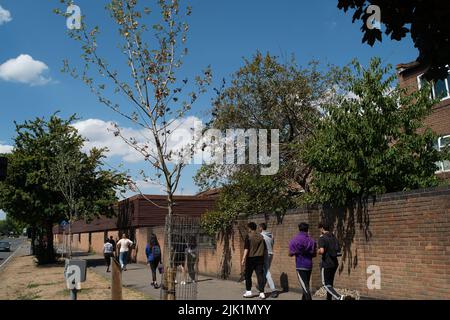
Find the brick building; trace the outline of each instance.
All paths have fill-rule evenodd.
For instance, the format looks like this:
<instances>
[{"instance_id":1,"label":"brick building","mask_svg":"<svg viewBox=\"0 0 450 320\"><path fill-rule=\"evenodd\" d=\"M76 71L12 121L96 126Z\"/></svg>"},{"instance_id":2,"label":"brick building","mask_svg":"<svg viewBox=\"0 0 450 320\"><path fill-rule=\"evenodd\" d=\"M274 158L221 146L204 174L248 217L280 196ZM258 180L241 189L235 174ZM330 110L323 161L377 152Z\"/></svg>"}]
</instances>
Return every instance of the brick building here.
<instances>
[{"instance_id":1,"label":"brick building","mask_svg":"<svg viewBox=\"0 0 450 320\"><path fill-rule=\"evenodd\" d=\"M121 201L117 204L117 216L111 218L105 217L101 217L88 222L81 220L77 221L72 224L72 247L76 250L95 252L101 254L103 250L104 241L111 236L116 239L120 238L122 233L126 233L135 244L132 251L131 258L133 261L146 262L145 251L145 247L154 228L160 230L157 235L162 247L163 245L163 234L165 219L167 212L167 203L166 196L162 195L136 195ZM182 216L199 217L209 210L213 208L215 203L214 196L202 194L198 196L174 196L174 214ZM55 226L53 231L55 236L55 243L59 244L63 244L63 229L59 226ZM211 245L213 239L201 233L200 238L201 243Z\"/></svg>"},{"instance_id":2,"label":"brick building","mask_svg":"<svg viewBox=\"0 0 450 320\"><path fill-rule=\"evenodd\" d=\"M441 148L450 143L450 75L444 80L440 80L436 82L432 83L432 89L430 93L431 97L440 99L440 102L433 107L432 113L425 121L425 127L431 129L438 134L439 138L436 142L436 148ZM407 89L410 92L420 89L424 81L422 77L426 70L427 69L416 62L410 62L412 63L401 64L397 65L397 70L400 86ZM445 161L438 164L439 168L437 172L438 176L446 180L450 179L450 161Z\"/></svg>"}]
</instances>

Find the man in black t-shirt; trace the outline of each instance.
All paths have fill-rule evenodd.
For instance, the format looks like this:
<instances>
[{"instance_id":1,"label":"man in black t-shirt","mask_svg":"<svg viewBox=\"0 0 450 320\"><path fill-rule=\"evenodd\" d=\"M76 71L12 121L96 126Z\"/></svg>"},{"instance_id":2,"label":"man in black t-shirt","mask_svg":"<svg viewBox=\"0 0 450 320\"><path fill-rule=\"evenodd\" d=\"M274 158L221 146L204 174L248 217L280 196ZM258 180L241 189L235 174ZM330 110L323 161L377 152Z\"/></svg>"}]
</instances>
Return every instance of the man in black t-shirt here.
<instances>
[{"instance_id":1,"label":"man in black t-shirt","mask_svg":"<svg viewBox=\"0 0 450 320\"><path fill-rule=\"evenodd\" d=\"M109 241L108 239L109 243L111 243L113 247L113 251L112 256L114 257L116 250L116 241L114 241L113 236L110 236Z\"/></svg>"},{"instance_id":2,"label":"man in black t-shirt","mask_svg":"<svg viewBox=\"0 0 450 320\"><path fill-rule=\"evenodd\" d=\"M335 274L337 270L339 264L337 259L340 250L338 241L336 237L330 232L330 228L328 224L324 223L319 223L319 228L321 232L321 235L318 242L318 253L321 257L320 265L322 282L327 292L327 300L332 300L333 297L338 300L344 300L344 296L342 296L335 290L333 286Z\"/></svg>"}]
</instances>

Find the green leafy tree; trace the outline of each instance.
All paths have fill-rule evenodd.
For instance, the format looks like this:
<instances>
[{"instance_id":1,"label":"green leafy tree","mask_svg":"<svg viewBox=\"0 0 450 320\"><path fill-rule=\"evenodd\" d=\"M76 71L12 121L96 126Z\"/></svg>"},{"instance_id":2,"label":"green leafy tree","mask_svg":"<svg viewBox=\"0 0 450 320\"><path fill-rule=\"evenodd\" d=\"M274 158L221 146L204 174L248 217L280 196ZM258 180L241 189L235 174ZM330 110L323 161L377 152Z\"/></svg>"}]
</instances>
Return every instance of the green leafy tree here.
<instances>
[{"instance_id":1,"label":"green leafy tree","mask_svg":"<svg viewBox=\"0 0 450 320\"><path fill-rule=\"evenodd\" d=\"M353 68L345 68L346 81L337 84L342 93L335 103L322 105L323 115L314 135L309 138L302 151L304 161L313 169L313 181L309 201L327 204L336 207L358 207L358 220L367 232L368 216L364 215L365 204L370 197L389 192L394 192L434 186L439 182L435 174L437 169L436 162L448 157L448 151L440 152L434 147L437 136L429 129L423 128L423 120L429 114L436 101L429 98L429 87L413 93L408 93L396 84L396 74L391 72L391 66L383 67L379 58L373 58L366 70L356 61L352 64Z\"/></svg>"},{"instance_id":2,"label":"green leafy tree","mask_svg":"<svg viewBox=\"0 0 450 320\"><path fill-rule=\"evenodd\" d=\"M47 263L55 260L53 241L53 226L65 219L70 219L74 212L79 217L88 221L98 215L114 215L113 206L117 200L116 189L124 185L125 177L121 174L101 169L103 154L103 150L92 149L89 154L82 153L82 148L84 141L71 124L76 117L64 120L54 115L47 121L41 117L31 121L26 121L22 124L16 124L17 135L13 152L8 155L8 174L6 180L0 184L0 208L17 221L33 227L38 244L35 252L40 263ZM70 171L71 179L76 180L76 192L74 197L76 211L65 195L61 180L65 181ZM58 171L56 164L60 164L61 157L66 157L65 162L67 166L63 171Z\"/></svg>"},{"instance_id":3,"label":"green leafy tree","mask_svg":"<svg viewBox=\"0 0 450 320\"><path fill-rule=\"evenodd\" d=\"M287 188L283 181L274 179L270 176L265 176L255 175L249 172L239 172L233 178L231 183L224 186L221 190L215 210L209 212L204 216L202 221L203 227L209 234L214 235L218 232L226 233L239 216L244 217L259 214L275 214L281 218L286 210L294 206L293 197L287 193L283 194Z\"/></svg>"},{"instance_id":4,"label":"green leafy tree","mask_svg":"<svg viewBox=\"0 0 450 320\"><path fill-rule=\"evenodd\" d=\"M450 2L438 0L410 0L406 1L400 0L338 0L338 8L345 11L350 9L354 10L353 17L353 21L362 20L361 31L364 33L362 41L367 43L372 46L377 40L382 42L382 33L381 29L375 28L369 28L367 24L368 20L372 18L374 11L369 9L369 6L374 5L378 6L380 10L380 19L385 28L385 34L393 40L399 41L404 38L410 33L415 46L419 50L419 55L417 61L429 68L425 76L429 79L443 79L447 77L449 69L448 67L450 54L450 42L449 38L450 30L450 25L447 20L450 15Z\"/></svg>"},{"instance_id":5,"label":"green leafy tree","mask_svg":"<svg viewBox=\"0 0 450 320\"><path fill-rule=\"evenodd\" d=\"M21 235L23 231L24 227L24 225L18 222L13 219L8 215L6 215L6 219L4 220L0 220L0 236L3 235L8 235L12 233L16 235Z\"/></svg>"},{"instance_id":6,"label":"green leafy tree","mask_svg":"<svg viewBox=\"0 0 450 320\"><path fill-rule=\"evenodd\" d=\"M311 168L303 162L298 153L301 145L313 132L320 114L319 107L321 101L326 101L333 96L330 78L317 70L317 63L313 62L306 68L297 67L294 58L282 64L277 57L258 52L250 59L245 59L244 64L234 75L230 85L221 88L213 105L212 118L209 127L222 130L231 129L280 129L280 171L275 175L266 177L259 174L258 165L203 165L195 177L196 184L203 190L222 187L218 208L214 213L210 213L205 221L205 229L210 222L210 232L225 230L241 212L249 215L263 213L275 213L280 218L294 202L295 196L299 196L301 192L309 189ZM219 217L219 211L223 211L223 216Z\"/></svg>"}]
</instances>

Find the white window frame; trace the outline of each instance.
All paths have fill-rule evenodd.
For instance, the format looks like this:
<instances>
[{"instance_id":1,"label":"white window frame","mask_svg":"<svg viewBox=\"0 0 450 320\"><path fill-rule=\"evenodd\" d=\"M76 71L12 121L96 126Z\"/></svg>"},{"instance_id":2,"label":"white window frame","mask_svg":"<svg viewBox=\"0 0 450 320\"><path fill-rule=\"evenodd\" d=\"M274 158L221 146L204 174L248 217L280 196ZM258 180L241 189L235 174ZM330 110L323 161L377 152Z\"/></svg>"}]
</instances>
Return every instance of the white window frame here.
<instances>
[{"instance_id":1,"label":"white window frame","mask_svg":"<svg viewBox=\"0 0 450 320\"><path fill-rule=\"evenodd\" d=\"M446 136L439 137L438 140L438 150L441 151L441 149L445 147L445 145L442 145L441 142L444 139L450 139L450 135L444 135ZM439 169L436 171L437 173L450 172L450 169L444 169L444 165L443 161L439 161L438 163Z\"/></svg>"},{"instance_id":2,"label":"white window frame","mask_svg":"<svg viewBox=\"0 0 450 320\"><path fill-rule=\"evenodd\" d=\"M446 87L447 95L444 97L440 99L440 101L444 101L445 100L450 99L450 84L447 76L447 78L444 79L444 83ZM421 73L421 74L417 76L418 89L420 90L422 86L421 81L421 79L424 74L425 73ZM435 83L433 82L431 87L432 91L431 97L433 100L436 96L435 89Z\"/></svg>"}]
</instances>

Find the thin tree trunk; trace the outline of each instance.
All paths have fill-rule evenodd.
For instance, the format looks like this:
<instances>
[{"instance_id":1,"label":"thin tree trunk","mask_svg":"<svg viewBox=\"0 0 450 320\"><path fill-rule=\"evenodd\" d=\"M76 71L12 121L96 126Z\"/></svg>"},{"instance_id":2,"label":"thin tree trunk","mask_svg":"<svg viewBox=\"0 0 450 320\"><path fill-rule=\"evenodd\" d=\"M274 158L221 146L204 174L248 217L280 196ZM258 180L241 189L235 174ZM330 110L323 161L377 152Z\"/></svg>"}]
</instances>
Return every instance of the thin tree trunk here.
<instances>
[{"instance_id":1,"label":"thin tree trunk","mask_svg":"<svg viewBox=\"0 0 450 320\"><path fill-rule=\"evenodd\" d=\"M36 239L36 231L34 227L32 227L31 230L31 255L35 255L36 253L36 247L35 243Z\"/></svg>"},{"instance_id":2,"label":"thin tree trunk","mask_svg":"<svg viewBox=\"0 0 450 320\"><path fill-rule=\"evenodd\" d=\"M167 198L168 202L168 212L167 239L168 243L167 247L169 251L167 254L169 258L168 261L169 265L166 271L165 280L165 286L167 290L166 300L176 300L175 284L176 272L176 267L174 264L173 258L172 235L172 228L173 206L173 196L171 192L168 192Z\"/></svg>"},{"instance_id":3,"label":"thin tree trunk","mask_svg":"<svg viewBox=\"0 0 450 320\"><path fill-rule=\"evenodd\" d=\"M69 223L69 230L68 234L69 250L69 259L72 259L72 235L71 226L72 222L70 218Z\"/></svg>"},{"instance_id":4,"label":"thin tree trunk","mask_svg":"<svg viewBox=\"0 0 450 320\"><path fill-rule=\"evenodd\" d=\"M53 229L53 225L52 221L47 221L46 228L47 245L46 249L47 255L46 253L48 263L53 263L55 260L54 248Z\"/></svg>"}]
</instances>

